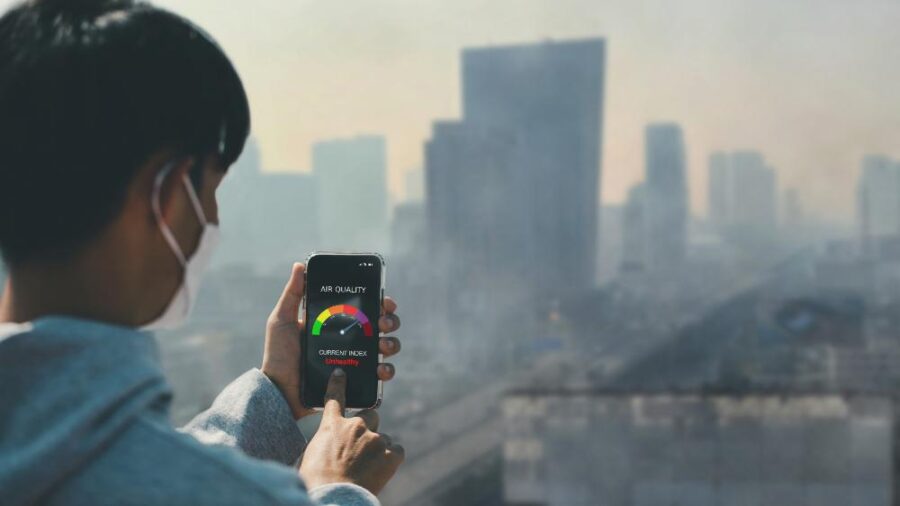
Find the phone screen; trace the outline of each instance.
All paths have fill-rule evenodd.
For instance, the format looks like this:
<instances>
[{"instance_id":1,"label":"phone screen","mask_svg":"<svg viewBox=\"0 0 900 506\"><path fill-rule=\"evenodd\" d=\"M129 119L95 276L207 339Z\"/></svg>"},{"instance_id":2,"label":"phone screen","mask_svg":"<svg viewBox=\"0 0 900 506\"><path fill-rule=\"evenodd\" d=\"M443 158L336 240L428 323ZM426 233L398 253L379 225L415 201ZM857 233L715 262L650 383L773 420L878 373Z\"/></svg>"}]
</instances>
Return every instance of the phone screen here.
<instances>
[{"instance_id":1,"label":"phone screen","mask_svg":"<svg viewBox=\"0 0 900 506\"><path fill-rule=\"evenodd\" d=\"M378 341L379 337L378 320L381 315L383 262L379 256L367 254L314 254L308 261L307 268L305 332L301 343L304 363L302 401L306 407L323 407L327 383L331 373L337 366L347 372L346 408L372 408L380 401L379 382L377 376L379 357Z\"/></svg>"}]
</instances>

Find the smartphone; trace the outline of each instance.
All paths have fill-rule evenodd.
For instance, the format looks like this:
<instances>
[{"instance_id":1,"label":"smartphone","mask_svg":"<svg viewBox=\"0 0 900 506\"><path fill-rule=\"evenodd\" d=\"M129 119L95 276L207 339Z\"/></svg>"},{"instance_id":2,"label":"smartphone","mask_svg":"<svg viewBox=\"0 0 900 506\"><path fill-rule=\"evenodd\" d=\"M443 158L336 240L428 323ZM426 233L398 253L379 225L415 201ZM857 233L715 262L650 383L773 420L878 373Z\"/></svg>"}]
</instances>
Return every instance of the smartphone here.
<instances>
[{"instance_id":1,"label":"smartphone","mask_svg":"<svg viewBox=\"0 0 900 506\"><path fill-rule=\"evenodd\" d=\"M377 368L382 359L378 346L380 334L378 322L382 309L384 274L384 261L380 255L373 253L325 253L315 252L306 259L305 331L300 338L303 359L301 401L308 408L323 408L327 384L332 371L339 366L347 373L346 407L356 409L378 407L382 399L382 384L377 375Z\"/></svg>"}]
</instances>

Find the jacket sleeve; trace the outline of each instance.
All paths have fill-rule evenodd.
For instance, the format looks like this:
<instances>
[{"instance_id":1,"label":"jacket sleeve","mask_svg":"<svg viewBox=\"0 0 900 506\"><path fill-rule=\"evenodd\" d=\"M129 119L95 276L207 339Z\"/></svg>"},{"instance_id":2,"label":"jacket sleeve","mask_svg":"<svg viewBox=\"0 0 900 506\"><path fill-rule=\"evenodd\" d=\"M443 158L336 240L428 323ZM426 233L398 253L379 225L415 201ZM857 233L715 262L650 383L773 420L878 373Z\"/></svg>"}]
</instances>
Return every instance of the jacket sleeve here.
<instances>
[{"instance_id":1,"label":"jacket sleeve","mask_svg":"<svg viewBox=\"0 0 900 506\"><path fill-rule=\"evenodd\" d=\"M238 448L250 456L289 465L295 464L305 448L306 441L299 429L287 404L278 388L259 369L251 369L230 384L218 395L209 409L199 414L180 430L191 435L204 444L220 444Z\"/></svg>"},{"instance_id":2,"label":"jacket sleeve","mask_svg":"<svg viewBox=\"0 0 900 506\"><path fill-rule=\"evenodd\" d=\"M305 448L306 441L299 429L287 404L278 388L259 369L252 369L243 374L225 388L217 397L209 409L201 413L180 430L192 436L201 443L234 447L252 457L292 465L296 463ZM371 492L355 484L339 483L320 486L306 491L295 470L291 474L275 469L264 471L254 467L254 483L269 483L263 487L265 494L275 496L277 504L331 506L380 506L380 502ZM275 476L282 477L286 483L275 483Z\"/></svg>"}]
</instances>

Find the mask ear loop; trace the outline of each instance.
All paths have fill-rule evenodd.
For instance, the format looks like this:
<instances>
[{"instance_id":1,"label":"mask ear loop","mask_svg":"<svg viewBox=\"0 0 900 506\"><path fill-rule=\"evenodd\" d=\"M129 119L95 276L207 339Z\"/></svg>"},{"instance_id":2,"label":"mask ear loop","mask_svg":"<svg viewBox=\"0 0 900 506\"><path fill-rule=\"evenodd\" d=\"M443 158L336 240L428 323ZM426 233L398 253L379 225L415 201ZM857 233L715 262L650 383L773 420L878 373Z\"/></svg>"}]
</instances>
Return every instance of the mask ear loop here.
<instances>
[{"instance_id":1,"label":"mask ear loop","mask_svg":"<svg viewBox=\"0 0 900 506\"><path fill-rule=\"evenodd\" d=\"M183 175L183 182L186 188L187 193L196 213L200 223L202 226L206 226L208 222L199 199L194 188L187 175Z\"/></svg>"},{"instance_id":2,"label":"mask ear loop","mask_svg":"<svg viewBox=\"0 0 900 506\"><path fill-rule=\"evenodd\" d=\"M160 195L161 187L166 177L175 165L175 162L169 162L157 175L155 179L151 204L152 209L160 226L161 233L182 266L186 267L187 263L186 259L171 230L164 220L161 211L160 200ZM196 195L191 191L188 193L193 197L192 202L196 200ZM195 209L199 202L195 202ZM205 221L205 217L201 218Z\"/></svg>"}]
</instances>

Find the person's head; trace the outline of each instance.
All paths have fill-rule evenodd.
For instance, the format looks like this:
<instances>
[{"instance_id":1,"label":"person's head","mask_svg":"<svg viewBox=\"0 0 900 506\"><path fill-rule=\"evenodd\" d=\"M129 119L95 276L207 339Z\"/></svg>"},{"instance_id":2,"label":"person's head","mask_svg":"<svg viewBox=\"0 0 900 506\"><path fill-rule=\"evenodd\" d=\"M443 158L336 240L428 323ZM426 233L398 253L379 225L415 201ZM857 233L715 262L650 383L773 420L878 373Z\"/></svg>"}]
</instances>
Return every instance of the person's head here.
<instances>
[{"instance_id":1,"label":"person's head","mask_svg":"<svg viewBox=\"0 0 900 506\"><path fill-rule=\"evenodd\" d=\"M187 258L193 255L203 229L182 179L189 176L208 221L219 222L214 191L228 168L240 154L249 131L249 109L242 83L226 55L201 29L173 13L131 0L31 0L16 6L0 18L0 250L10 271L84 263L86 258L144 284L146 296L127 321L138 326L160 314L181 282L184 270L161 233L152 205L155 181L163 168L170 168L159 189L160 212Z\"/></svg>"}]
</instances>

